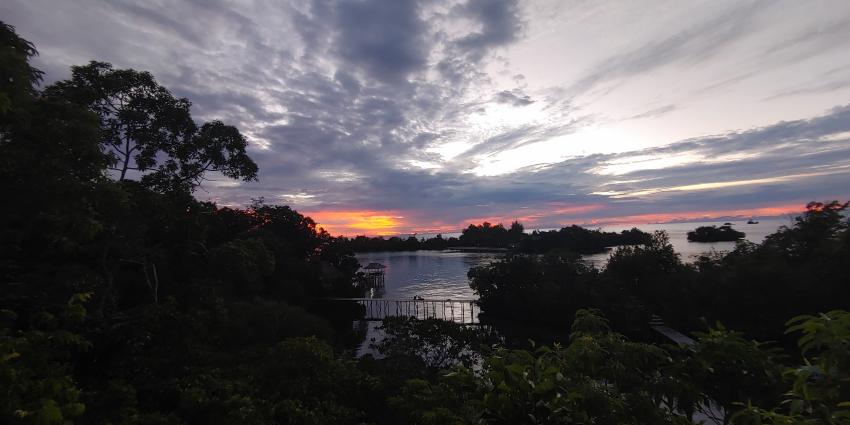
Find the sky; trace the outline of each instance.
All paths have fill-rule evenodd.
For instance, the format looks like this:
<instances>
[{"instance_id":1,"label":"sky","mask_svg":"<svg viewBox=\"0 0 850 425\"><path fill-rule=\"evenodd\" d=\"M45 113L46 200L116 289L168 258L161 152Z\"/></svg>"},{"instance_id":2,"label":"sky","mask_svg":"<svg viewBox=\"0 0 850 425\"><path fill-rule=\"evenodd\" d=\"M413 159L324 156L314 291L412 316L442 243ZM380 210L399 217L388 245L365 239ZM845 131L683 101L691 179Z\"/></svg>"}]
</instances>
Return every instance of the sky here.
<instances>
[{"instance_id":1,"label":"sky","mask_svg":"<svg viewBox=\"0 0 850 425\"><path fill-rule=\"evenodd\" d=\"M262 196L269 204L286 204L310 216L334 235L455 232L471 223L521 221L529 228L549 228L572 224L640 223L796 214L811 200L850 199L850 2L843 0L804 1L682 0L608 1L414 0L174 0L3 0L0 16L40 50L34 64L45 72L45 84L70 77L69 66L95 60L110 62L116 67L150 71L163 86L193 103L192 114L198 122L217 119L237 126L249 140L249 154L260 165L259 181L246 183L213 176L195 194L198 199L241 207Z\"/></svg>"}]
</instances>

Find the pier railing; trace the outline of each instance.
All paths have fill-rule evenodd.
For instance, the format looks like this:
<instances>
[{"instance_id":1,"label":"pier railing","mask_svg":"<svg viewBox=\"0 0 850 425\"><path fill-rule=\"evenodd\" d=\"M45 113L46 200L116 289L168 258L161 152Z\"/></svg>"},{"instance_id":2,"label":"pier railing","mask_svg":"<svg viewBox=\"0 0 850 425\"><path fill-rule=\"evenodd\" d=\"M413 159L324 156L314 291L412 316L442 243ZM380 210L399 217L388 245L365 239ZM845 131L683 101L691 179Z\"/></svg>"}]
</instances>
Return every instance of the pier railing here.
<instances>
[{"instance_id":1,"label":"pier railing","mask_svg":"<svg viewBox=\"0 0 850 425\"><path fill-rule=\"evenodd\" d=\"M330 301L344 301L355 302L363 306L365 315L364 320L380 321L388 317L411 317L419 319L433 318L467 324L478 324L478 314L481 310L475 305L476 299L394 299L372 298L329 298Z\"/></svg>"}]
</instances>

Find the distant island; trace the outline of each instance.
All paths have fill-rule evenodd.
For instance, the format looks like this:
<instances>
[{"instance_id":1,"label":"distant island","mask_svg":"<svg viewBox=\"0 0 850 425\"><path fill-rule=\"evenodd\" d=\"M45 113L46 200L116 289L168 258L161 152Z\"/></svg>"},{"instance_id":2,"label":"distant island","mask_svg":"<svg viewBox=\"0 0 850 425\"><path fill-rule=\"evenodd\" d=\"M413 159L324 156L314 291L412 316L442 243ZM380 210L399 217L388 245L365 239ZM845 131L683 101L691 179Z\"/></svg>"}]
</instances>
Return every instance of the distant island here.
<instances>
[{"instance_id":1,"label":"distant island","mask_svg":"<svg viewBox=\"0 0 850 425\"><path fill-rule=\"evenodd\" d=\"M397 237L390 238L358 236L350 239L343 237L338 238L340 243L355 252L400 251L462 249L493 249L506 250L518 253L538 254L556 251L568 251L580 254L588 254L604 252L608 247L630 245L642 245L649 242L651 235L636 228L625 230L619 233L613 232L604 232L598 229L587 229L574 225L557 230L525 232L522 224L515 221L508 228L502 224L493 225L486 222L480 225L470 225L464 230L459 238L453 237L445 238L441 235L426 239L419 239L412 235L405 239Z\"/></svg>"},{"instance_id":2,"label":"distant island","mask_svg":"<svg viewBox=\"0 0 850 425\"><path fill-rule=\"evenodd\" d=\"M744 238L746 234L732 228L731 225L725 224L721 226L701 226L692 231L688 232L687 237L688 241L695 242L709 242L732 241L736 241Z\"/></svg>"}]
</instances>

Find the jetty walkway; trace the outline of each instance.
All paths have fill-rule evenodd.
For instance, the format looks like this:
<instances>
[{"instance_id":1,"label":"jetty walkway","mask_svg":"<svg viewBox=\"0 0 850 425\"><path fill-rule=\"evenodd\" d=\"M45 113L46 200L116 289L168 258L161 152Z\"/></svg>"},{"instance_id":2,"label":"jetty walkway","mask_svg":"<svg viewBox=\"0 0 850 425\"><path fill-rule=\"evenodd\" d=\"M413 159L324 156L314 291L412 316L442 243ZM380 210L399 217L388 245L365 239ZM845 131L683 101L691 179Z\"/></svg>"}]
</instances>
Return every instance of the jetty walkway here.
<instances>
[{"instance_id":1,"label":"jetty walkway","mask_svg":"<svg viewBox=\"0 0 850 425\"><path fill-rule=\"evenodd\" d=\"M388 317L410 317L420 319L435 318L463 324L479 324L478 315L480 311L474 299L428 299L422 298L400 299L368 298L328 298L325 300L344 302L355 302L363 306L365 315L363 320L372 321L380 321Z\"/></svg>"}]
</instances>

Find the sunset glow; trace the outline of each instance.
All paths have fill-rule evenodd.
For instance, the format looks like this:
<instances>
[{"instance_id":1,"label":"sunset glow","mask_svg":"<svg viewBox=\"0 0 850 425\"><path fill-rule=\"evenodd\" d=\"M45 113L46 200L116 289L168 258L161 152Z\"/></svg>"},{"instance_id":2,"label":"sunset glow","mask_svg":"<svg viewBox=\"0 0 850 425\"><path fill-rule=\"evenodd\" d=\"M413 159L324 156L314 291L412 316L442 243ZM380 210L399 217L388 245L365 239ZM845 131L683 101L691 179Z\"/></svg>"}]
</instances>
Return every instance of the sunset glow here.
<instances>
[{"instance_id":1,"label":"sunset glow","mask_svg":"<svg viewBox=\"0 0 850 425\"><path fill-rule=\"evenodd\" d=\"M711 220L734 217L745 219L753 217L788 217L795 216L804 210L805 201L796 203L771 205L748 208L683 211L675 212L601 216L596 214L606 211L606 206L599 204L552 207L535 211L528 209L518 210L511 214L488 216L476 216L453 223L436 222L416 219L416 211L383 211L363 210L341 211L316 211L305 213L313 219L323 228L333 235L339 235L351 237L360 235L375 236L401 236L419 233L457 233L471 224L480 224L484 222L507 225L516 220L523 224L527 230L563 227L573 225L600 225L641 224Z\"/></svg>"},{"instance_id":2,"label":"sunset glow","mask_svg":"<svg viewBox=\"0 0 850 425\"><path fill-rule=\"evenodd\" d=\"M389 212L361 210L351 211L324 211L304 212L315 221L317 225L334 235L358 235L362 234L375 235L390 235L398 233L405 224L403 216Z\"/></svg>"}]
</instances>

